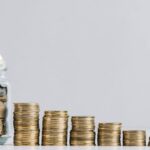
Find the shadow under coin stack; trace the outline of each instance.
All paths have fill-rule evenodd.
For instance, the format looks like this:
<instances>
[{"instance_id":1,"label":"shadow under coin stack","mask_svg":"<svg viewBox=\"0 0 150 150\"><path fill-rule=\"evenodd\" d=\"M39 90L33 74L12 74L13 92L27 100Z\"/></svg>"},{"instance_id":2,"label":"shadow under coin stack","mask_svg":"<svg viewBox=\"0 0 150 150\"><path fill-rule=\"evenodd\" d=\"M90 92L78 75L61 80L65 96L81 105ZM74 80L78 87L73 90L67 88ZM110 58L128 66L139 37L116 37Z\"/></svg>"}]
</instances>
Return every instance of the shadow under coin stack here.
<instances>
[{"instance_id":1,"label":"shadow under coin stack","mask_svg":"<svg viewBox=\"0 0 150 150\"><path fill-rule=\"evenodd\" d=\"M0 136L4 135L6 132L6 104L7 98L3 96L0 96Z\"/></svg>"},{"instance_id":2,"label":"shadow under coin stack","mask_svg":"<svg viewBox=\"0 0 150 150\"><path fill-rule=\"evenodd\" d=\"M45 114L43 118L43 122L42 139L42 145L47 146L63 146L67 145L67 137L68 121L68 115L67 111L45 111Z\"/></svg>"},{"instance_id":3,"label":"shadow under coin stack","mask_svg":"<svg viewBox=\"0 0 150 150\"><path fill-rule=\"evenodd\" d=\"M15 103L14 107L14 145L19 146L24 146L22 145L30 146L39 145L39 105L36 103Z\"/></svg>"},{"instance_id":4,"label":"shadow under coin stack","mask_svg":"<svg viewBox=\"0 0 150 150\"><path fill-rule=\"evenodd\" d=\"M92 116L73 116L71 122L72 120L72 130L70 132L70 145L75 146L94 146L95 144L95 133L94 128L95 130L95 118Z\"/></svg>"},{"instance_id":5,"label":"shadow under coin stack","mask_svg":"<svg viewBox=\"0 0 150 150\"><path fill-rule=\"evenodd\" d=\"M129 130L127 131L123 131L123 145L126 146L146 146L146 132L142 130Z\"/></svg>"},{"instance_id":6,"label":"shadow under coin stack","mask_svg":"<svg viewBox=\"0 0 150 150\"><path fill-rule=\"evenodd\" d=\"M123 124L119 123L99 123L98 132L98 145L101 146L120 146L121 144L121 125Z\"/></svg>"}]
</instances>

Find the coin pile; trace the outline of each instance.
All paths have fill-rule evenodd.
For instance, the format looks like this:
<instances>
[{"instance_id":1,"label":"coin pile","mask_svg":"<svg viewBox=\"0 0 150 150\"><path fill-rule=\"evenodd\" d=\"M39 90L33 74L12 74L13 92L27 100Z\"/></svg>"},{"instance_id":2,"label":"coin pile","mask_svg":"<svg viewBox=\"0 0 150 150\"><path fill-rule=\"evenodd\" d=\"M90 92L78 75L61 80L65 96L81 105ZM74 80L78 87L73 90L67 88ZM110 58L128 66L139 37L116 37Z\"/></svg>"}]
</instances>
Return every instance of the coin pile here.
<instances>
[{"instance_id":1,"label":"coin pile","mask_svg":"<svg viewBox=\"0 0 150 150\"><path fill-rule=\"evenodd\" d=\"M123 145L126 146L145 146L146 144L146 132L143 130L130 130L126 131L123 131Z\"/></svg>"},{"instance_id":2,"label":"coin pile","mask_svg":"<svg viewBox=\"0 0 150 150\"><path fill-rule=\"evenodd\" d=\"M98 145L103 146L120 146L121 144L121 125L123 124L119 123L99 123L98 132Z\"/></svg>"},{"instance_id":3,"label":"coin pile","mask_svg":"<svg viewBox=\"0 0 150 150\"><path fill-rule=\"evenodd\" d=\"M45 113L43 118L43 122L42 139L42 145L46 146L50 145L48 146L63 146L67 145L67 137L68 121L68 112L66 111L45 111Z\"/></svg>"},{"instance_id":4,"label":"coin pile","mask_svg":"<svg viewBox=\"0 0 150 150\"><path fill-rule=\"evenodd\" d=\"M14 108L14 145L18 146L25 145L30 146L39 145L39 105L36 103L15 103Z\"/></svg>"},{"instance_id":5,"label":"coin pile","mask_svg":"<svg viewBox=\"0 0 150 150\"><path fill-rule=\"evenodd\" d=\"M4 135L6 132L6 104L7 98L3 96L0 96L0 136Z\"/></svg>"},{"instance_id":6,"label":"coin pile","mask_svg":"<svg viewBox=\"0 0 150 150\"><path fill-rule=\"evenodd\" d=\"M94 146L95 144L95 130L94 132L95 126L95 118L92 116L73 116L71 120L72 122L72 130L70 132L70 145L75 146Z\"/></svg>"}]
</instances>

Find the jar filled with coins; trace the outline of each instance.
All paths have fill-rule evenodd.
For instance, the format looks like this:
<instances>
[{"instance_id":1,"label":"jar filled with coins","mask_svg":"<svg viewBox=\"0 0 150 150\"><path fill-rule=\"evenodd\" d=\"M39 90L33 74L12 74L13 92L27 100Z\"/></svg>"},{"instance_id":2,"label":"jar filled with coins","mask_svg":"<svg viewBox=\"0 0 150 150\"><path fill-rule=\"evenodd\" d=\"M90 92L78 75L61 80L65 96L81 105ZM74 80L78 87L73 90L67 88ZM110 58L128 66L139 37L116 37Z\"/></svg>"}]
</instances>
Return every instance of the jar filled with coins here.
<instances>
[{"instance_id":1,"label":"jar filled with coins","mask_svg":"<svg viewBox=\"0 0 150 150\"><path fill-rule=\"evenodd\" d=\"M5 75L7 69L6 68L6 64L4 60L0 54L0 145L8 144L10 143L11 145L11 133L12 135L11 128L12 128L11 125L12 124L11 117L11 109L10 96L9 91L10 93L10 86L8 81Z\"/></svg>"}]
</instances>

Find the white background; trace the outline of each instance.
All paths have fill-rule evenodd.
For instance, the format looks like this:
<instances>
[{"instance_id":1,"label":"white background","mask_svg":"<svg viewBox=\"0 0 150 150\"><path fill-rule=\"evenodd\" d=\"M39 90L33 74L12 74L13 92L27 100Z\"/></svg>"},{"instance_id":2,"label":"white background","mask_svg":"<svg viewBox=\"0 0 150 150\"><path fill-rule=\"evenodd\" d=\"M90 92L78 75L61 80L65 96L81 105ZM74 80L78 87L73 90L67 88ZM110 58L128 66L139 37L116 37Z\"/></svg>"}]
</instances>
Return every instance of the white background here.
<instances>
[{"instance_id":1,"label":"white background","mask_svg":"<svg viewBox=\"0 0 150 150\"><path fill-rule=\"evenodd\" d=\"M150 0L12 0L0 0L0 51L6 60L9 69L7 74L12 86L12 98L13 102L29 102L27 101L39 102L41 107L41 114L45 110L68 110L70 115L96 115L96 122L109 121L118 121L122 122L125 128L150 128L150 62Z\"/></svg>"}]
</instances>

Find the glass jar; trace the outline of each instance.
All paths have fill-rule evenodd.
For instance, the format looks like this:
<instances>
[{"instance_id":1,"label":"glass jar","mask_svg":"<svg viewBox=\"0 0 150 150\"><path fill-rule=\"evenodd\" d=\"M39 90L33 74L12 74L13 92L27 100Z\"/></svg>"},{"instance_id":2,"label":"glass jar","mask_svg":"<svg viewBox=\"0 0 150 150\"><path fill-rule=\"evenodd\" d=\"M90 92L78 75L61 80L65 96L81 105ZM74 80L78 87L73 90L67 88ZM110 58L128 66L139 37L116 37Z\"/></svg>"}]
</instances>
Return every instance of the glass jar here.
<instances>
[{"instance_id":1,"label":"glass jar","mask_svg":"<svg viewBox=\"0 0 150 150\"><path fill-rule=\"evenodd\" d=\"M10 85L5 75L6 71L7 71L5 62L1 55L0 56L0 145L9 144L13 143L11 142L12 126L12 116L11 118L12 113L11 109L10 92Z\"/></svg>"}]
</instances>

